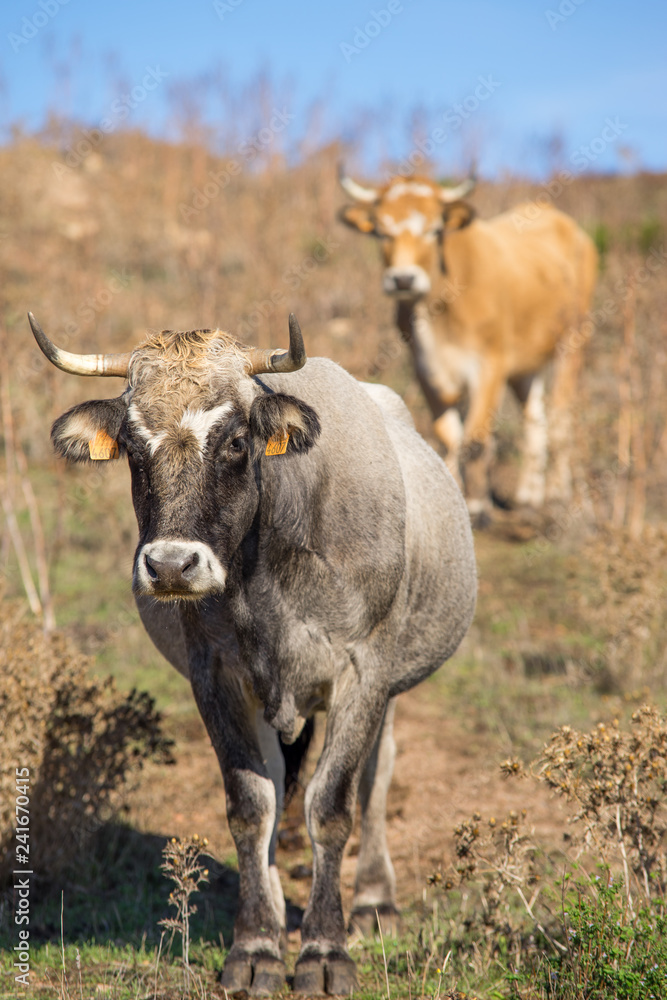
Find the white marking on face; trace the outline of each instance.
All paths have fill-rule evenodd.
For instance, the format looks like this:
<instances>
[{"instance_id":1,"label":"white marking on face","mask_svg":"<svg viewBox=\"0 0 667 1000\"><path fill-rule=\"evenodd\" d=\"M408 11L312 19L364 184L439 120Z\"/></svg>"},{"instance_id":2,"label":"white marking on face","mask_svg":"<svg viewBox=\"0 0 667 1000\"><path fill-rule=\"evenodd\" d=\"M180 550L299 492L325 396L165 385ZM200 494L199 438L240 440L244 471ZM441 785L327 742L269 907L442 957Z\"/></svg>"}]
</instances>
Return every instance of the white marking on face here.
<instances>
[{"instance_id":1,"label":"white marking on face","mask_svg":"<svg viewBox=\"0 0 667 1000\"><path fill-rule=\"evenodd\" d=\"M421 197L434 197L434 190L430 185L413 182L401 182L394 185L388 190L384 196L384 200L393 200L404 195L411 195Z\"/></svg>"},{"instance_id":2,"label":"white marking on face","mask_svg":"<svg viewBox=\"0 0 667 1000\"><path fill-rule=\"evenodd\" d=\"M426 223L426 218L423 213L414 210L404 220L396 221L391 215L379 215L379 221L388 234L392 236L398 236L404 232L408 232L417 237L423 235Z\"/></svg>"},{"instance_id":3,"label":"white marking on face","mask_svg":"<svg viewBox=\"0 0 667 1000\"><path fill-rule=\"evenodd\" d=\"M143 417L135 403L131 403L128 409L128 418L134 426L137 431L147 444L149 449L150 456L153 457L155 453L166 437L166 432L153 432L148 429L144 422Z\"/></svg>"},{"instance_id":4,"label":"white marking on face","mask_svg":"<svg viewBox=\"0 0 667 1000\"><path fill-rule=\"evenodd\" d=\"M232 410L233 406L231 402L226 402L209 410L187 408L182 415L178 424L179 428L191 431L198 442L200 454L204 451L209 432L215 424ZM152 458L167 436L167 431L152 432L146 426L142 415L133 402L128 409L128 417L148 446Z\"/></svg>"},{"instance_id":5,"label":"white marking on face","mask_svg":"<svg viewBox=\"0 0 667 1000\"><path fill-rule=\"evenodd\" d=\"M213 426L233 409L232 402L226 402L209 410L187 408L182 415L179 426L192 432L199 443L200 451L204 451L209 433Z\"/></svg>"}]
</instances>

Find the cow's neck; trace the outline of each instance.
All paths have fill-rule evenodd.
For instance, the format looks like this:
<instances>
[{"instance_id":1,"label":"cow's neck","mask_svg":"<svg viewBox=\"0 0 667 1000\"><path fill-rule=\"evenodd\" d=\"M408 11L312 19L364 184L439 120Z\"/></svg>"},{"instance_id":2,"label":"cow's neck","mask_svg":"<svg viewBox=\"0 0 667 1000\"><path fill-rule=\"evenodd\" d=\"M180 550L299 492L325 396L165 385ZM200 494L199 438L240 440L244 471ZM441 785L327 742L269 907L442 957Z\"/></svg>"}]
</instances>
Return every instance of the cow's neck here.
<instances>
[{"instance_id":1,"label":"cow's neck","mask_svg":"<svg viewBox=\"0 0 667 1000\"><path fill-rule=\"evenodd\" d=\"M396 322L402 337L410 347L414 356L415 364L419 367L421 359L426 355L432 354L435 346L433 327L434 327L430 304L427 300L422 299L416 302L399 302L397 307Z\"/></svg>"},{"instance_id":2,"label":"cow's neck","mask_svg":"<svg viewBox=\"0 0 667 1000\"><path fill-rule=\"evenodd\" d=\"M399 301L397 305L396 316L396 322L402 337L406 343L410 344L413 337L413 328L415 304L412 302Z\"/></svg>"},{"instance_id":3,"label":"cow's neck","mask_svg":"<svg viewBox=\"0 0 667 1000\"><path fill-rule=\"evenodd\" d=\"M401 335L409 346L412 353L417 377L434 417L439 417L447 406L455 405L467 386L476 380L476 361L458 342L453 334L451 318L448 314L448 305L438 298L437 325L432 314L435 308L430 301L423 299L415 303L398 302L396 319Z\"/></svg>"}]
</instances>

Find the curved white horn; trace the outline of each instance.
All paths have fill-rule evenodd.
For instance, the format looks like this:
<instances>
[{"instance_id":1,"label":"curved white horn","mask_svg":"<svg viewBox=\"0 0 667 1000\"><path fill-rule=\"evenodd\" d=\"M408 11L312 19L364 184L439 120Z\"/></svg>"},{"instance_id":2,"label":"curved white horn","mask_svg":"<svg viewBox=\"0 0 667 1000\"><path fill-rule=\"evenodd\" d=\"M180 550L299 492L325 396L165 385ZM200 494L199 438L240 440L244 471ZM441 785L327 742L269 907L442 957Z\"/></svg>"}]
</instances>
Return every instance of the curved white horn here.
<instances>
[{"instance_id":1,"label":"curved white horn","mask_svg":"<svg viewBox=\"0 0 667 1000\"><path fill-rule=\"evenodd\" d=\"M461 183L455 187L448 187L442 186L440 193L441 202L448 203L464 198L474 190L477 181L475 175L473 173Z\"/></svg>"},{"instance_id":2,"label":"curved white horn","mask_svg":"<svg viewBox=\"0 0 667 1000\"><path fill-rule=\"evenodd\" d=\"M378 200L378 193L377 189L364 187L343 172L342 164L338 167L338 179L340 184L343 189L353 200L364 203L372 203Z\"/></svg>"},{"instance_id":3,"label":"curved white horn","mask_svg":"<svg viewBox=\"0 0 667 1000\"><path fill-rule=\"evenodd\" d=\"M87 376L110 376L127 377L131 352L120 354L101 354L81 355L68 352L59 348L49 340L31 312L28 315L31 328L39 347L50 362L59 369L69 373Z\"/></svg>"}]
</instances>

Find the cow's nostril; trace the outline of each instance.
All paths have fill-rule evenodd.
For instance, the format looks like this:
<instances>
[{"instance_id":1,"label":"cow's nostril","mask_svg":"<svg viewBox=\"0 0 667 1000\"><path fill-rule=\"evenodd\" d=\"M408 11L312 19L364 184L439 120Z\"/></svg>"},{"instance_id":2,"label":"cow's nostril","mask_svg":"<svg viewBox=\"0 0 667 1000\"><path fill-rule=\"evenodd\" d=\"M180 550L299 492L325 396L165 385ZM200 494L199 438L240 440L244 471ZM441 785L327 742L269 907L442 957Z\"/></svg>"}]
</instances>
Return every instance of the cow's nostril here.
<instances>
[{"instance_id":1,"label":"cow's nostril","mask_svg":"<svg viewBox=\"0 0 667 1000\"><path fill-rule=\"evenodd\" d=\"M194 552L184 563L181 569L182 574L185 576L192 570L196 569L199 563L199 553Z\"/></svg>"},{"instance_id":2,"label":"cow's nostril","mask_svg":"<svg viewBox=\"0 0 667 1000\"><path fill-rule=\"evenodd\" d=\"M147 572L149 576L152 580L157 580L159 575L156 569L149 558L148 554L144 554L144 560Z\"/></svg>"}]
</instances>

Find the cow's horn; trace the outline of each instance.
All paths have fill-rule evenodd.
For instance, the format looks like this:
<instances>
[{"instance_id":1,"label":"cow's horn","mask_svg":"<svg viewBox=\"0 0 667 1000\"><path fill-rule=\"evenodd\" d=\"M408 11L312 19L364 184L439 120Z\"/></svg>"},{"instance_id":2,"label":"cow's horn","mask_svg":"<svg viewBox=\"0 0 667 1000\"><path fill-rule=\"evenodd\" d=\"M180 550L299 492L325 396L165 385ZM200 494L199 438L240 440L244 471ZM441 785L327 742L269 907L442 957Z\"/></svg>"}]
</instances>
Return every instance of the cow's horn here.
<instances>
[{"instance_id":1,"label":"cow's horn","mask_svg":"<svg viewBox=\"0 0 667 1000\"><path fill-rule=\"evenodd\" d=\"M449 203L464 198L474 190L477 180L473 172L472 174L456 187L447 187L443 186L440 192L440 198L442 202Z\"/></svg>"},{"instance_id":2,"label":"cow's horn","mask_svg":"<svg viewBox=\"0 0 667 1000\"><path fill-rule=\"evenodd\" d=\"M378 193L377 189L364 187L349 176L345 174L342 165L339 165L338 172L339 183L343 189L353 200L364 203L372 203L378 200Z\"/></svg>"},{"instance_id":3,"label":"cow's horn","mask_svg":"<svg viewBox=\"0 0 667 1000\"><path fill-rule=\"evenodd\" d=\"M300 327L295 315L291 312L289 319L290 347L288 351L252 348L249 353L251 366L249 375L257 375L265 373L284 373L296 371L304 366L307 359Z\"/></svg>"},{"instance_id":4,"label":"cow's horn","mask_svg":"<svg viewBox=\"0 0 667 1000\"><path fill-rule=\"evenodd\" d=\"M49 361L58 368L69 373L88 376L110 376L127 377L131 353L82 355L70 353L59 348L50 341L30 311L28 317L33 334L40 348Z\"/></svg>"}]
</instances>

